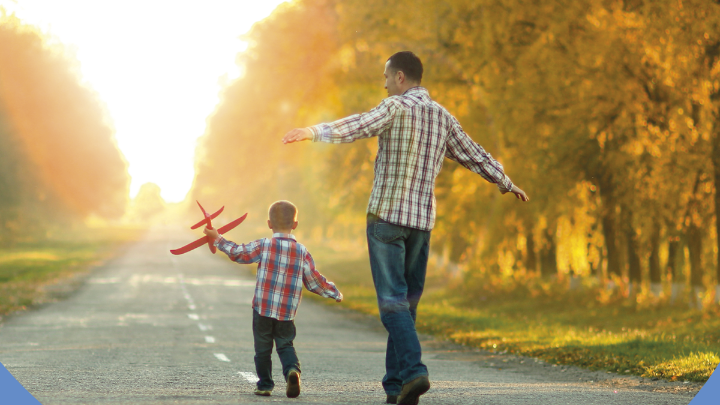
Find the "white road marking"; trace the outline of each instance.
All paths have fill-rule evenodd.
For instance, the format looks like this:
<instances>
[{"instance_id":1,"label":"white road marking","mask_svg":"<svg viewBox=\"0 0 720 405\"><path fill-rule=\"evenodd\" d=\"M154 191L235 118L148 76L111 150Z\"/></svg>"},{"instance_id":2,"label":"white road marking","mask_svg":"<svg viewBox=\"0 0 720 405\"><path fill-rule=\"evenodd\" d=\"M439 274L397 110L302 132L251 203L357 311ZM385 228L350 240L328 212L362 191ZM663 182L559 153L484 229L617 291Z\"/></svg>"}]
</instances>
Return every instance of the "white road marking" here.
<instances>
[{"instance_id":1,"label":"white road marking","mask_svg":"<svg viewBox=\"0 0 720 405\"><path fill-rule=\"evenodd\" d=\"M92 278L88 280L89 283L96 284L113 284L121 282L119 277L109 277L107 278Z\"/></svg>"},{"instance_id":2,"label":"white road marking","mask_svg":"<svg viewBox=\"0 0 720 405\"><path fill-rule=\"evenodd\" d=\"M197 314L191 313L192 314L187 314L190 319L195 320L199 320L199 316Z\"/></svg>"},{"instance_id":3,"label":"white road marking","mask_svg":"<svg viewBox=\"0 0 720 405\"><path fill-rule=\"evenodd\" d=\"M226 357L226 355L222 353L214 353L214 355L218 360L226 362L230 362L230 359Z\"/></svg>"},{"instance_id":4,"label":"white road marking","mask_svg":"<svg viewBox=\"0 0 720 405\"><path fill-rule=\"evenodd\" d=\"M211 325L205 325L201 323L198 323L198 326L201 331L213 330Z\"/></svg>"},{"instance_id":5,"label":"white road marking","mask_svg":"<svg viewBox=\"0 0 720 405\"><path fill-rule=\"evenodd\" d=\"M252 383L256 383L260 380L259 379L254 373L250 372L238 372L239 375L247 380L248 382Z\"/></svg>"},{"instance_id":6,"label":"white road marking","mask_svg":"<svg viewBox=\"0 0 720 405\"><path fill-rule=\"evenodd\" d=\"M205 336L205 339L206 343L215 343L215 338L211 336Z\"/></svg>"},{"instance_id":7,"label":"white road marking","mask_svg":"<svg viewBox=\"0 0 720 405\"><path fill-rule=\"evenodd\" d=\"M194 304L190 304L189 306L188 304L188 309L191 310L196 310L196 306Z\"/></svg>"}]
</instances>

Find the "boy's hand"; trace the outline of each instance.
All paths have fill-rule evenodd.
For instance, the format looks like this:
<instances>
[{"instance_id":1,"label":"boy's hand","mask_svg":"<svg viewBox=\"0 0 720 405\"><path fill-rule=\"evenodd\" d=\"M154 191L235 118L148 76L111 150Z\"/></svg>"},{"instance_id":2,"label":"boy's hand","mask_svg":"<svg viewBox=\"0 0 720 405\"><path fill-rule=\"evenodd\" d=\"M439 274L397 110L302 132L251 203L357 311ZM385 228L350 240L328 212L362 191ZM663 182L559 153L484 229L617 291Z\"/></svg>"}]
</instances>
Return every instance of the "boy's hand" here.
<instances>
[{"instance_id":1,"label":"boy's hand","mask_svg":"<svg viewBox=\"0 0 720 405\"><path fill-rule=\"evenodd\" d=\"M285 144L307 140L312 140L313 136L312 132L307 128L297 128L290 131L283 137L282 142Z\"/></svg>"},{"instance_id":2,"label":"boy's hand","mask_svg":"<svg viewBox=\"0 0 720 405\"><path fill-rule=\"evenodd\" d=\"M342 302L343 298L344 298L341 292L338 298L336 298L336 302Z\"/></svg>"},{"instance_id":3,"label":"boy's hand","mask_svg":"<svg viewBox=\"0 0 720 405\"><path fill-rule=\"evenodd\" d=\"M219 234L216 229L206 227L203 231L205 235L206 235L211 238L213 242L219 237Z\"/></svg>"}]
</instances>

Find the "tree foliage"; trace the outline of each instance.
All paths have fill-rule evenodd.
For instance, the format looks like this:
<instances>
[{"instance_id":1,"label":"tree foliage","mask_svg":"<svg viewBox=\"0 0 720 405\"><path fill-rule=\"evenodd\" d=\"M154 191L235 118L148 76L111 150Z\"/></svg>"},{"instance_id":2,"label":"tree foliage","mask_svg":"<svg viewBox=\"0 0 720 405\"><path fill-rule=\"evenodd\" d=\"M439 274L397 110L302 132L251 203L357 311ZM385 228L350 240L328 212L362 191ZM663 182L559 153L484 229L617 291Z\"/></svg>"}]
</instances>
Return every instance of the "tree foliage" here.
<instances>
[{"instance_id":1,"label":"tree foliage","mask_svg":"<svg viewBox=\"0 0 720 405\"><path fill-rule=\"evenodd\" d=\"M370 188L376 143L368 141L339 146L313 145L283 146L279 140L287 130L371 109L384 97L382 71L385 60L396 51L408 49L418 54L426 65L423 83L433 98L454 113L470 136L502 162L511 178L533 198L528 205L498 194L492 186L448 160L437 181L438 219L433 235L433 252L460 264L469 275L492 274L521 279L534 275L582 275L633 283L679 281L686 272L694 285L709 285L720 277L717 255L720 166L720 5L710 0L591 0L569 1L545 0L399 0L391 6L380 0L299 0L281 7L268 19L257 24L248 36L253 44L240 60L246 74L228 88L202 142L194 196L222 199L240 196L246 205L282 197L300 202L324 231L341 228L338 222L359 225ZM690 264L682 265L686 248Z\"/></svg>"},{"instance_id":2,"label":"tree foliage","mask_svg":"<svg viewBox=\"0 0 720 405\"><path fill-rule=\"evenodd\" d=\"M23 24L13 16L5 16L0 19L0 169L0 234L7 234L22 229L25 235L30 228L42 234L49 224L58 221L69 222L93 213L104 217L116 217L122 214L127 200L129 181L126 162L116 146L112 129L105 111L96 94L83 84L79 78L77 62L59 45L53 45L34 28Z\"/></svg>"}]
</instances>

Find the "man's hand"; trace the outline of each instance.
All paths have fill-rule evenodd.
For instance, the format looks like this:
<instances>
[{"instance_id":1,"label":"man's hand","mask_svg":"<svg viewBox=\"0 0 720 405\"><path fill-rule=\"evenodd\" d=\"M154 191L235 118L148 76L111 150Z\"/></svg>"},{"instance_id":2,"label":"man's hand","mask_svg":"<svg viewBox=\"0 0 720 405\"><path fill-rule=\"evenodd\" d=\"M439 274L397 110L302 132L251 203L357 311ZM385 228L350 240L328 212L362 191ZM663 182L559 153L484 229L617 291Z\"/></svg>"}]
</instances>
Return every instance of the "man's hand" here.
<instances>
[{"instance_id":1,"label":"man's hand","mask_svg":"<svg viewBox=\"0 0 720 405\"><path fill-rule=\"evenodd\" d=\"M285 144L307 140L312 140L313 136L312 132L307 128L297 128L287 132L281 141Z\"/></svg>"},{"instance_id":2,"label":"man's hand","mask_svg":"<svg viewBox=\"0 0 720 405\"><path fill-rule=\"evenodd\" d=\"M204 233L214 241L219 237L219 234L216 229L206 227L203 231Z\"/></svg>"},{"instance_id":3,"label":"man's hand","mask_svg":"<svg viewBox=\"0 0 720 405\"><path fill-rule=\"evenodd\" d=\"M515 185L513 185L511 192L515 194L517 198L523 200L521 201L525 202L529 201L529 198L524 191L519 188Z\"/></svg>"}]
</instances>

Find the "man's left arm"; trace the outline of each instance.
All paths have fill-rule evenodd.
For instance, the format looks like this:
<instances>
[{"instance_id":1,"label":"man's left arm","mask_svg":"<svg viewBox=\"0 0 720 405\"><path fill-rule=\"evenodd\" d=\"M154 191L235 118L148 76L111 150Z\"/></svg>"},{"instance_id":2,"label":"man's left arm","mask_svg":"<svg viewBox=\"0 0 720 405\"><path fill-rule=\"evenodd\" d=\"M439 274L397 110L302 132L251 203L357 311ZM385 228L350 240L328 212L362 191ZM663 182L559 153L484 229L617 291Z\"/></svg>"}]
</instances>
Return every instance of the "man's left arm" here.
<instances>
[{"instance_id":1,"label":"man's left arm","mask_svg":"<svg viewBox=\"0 0 720 405\"><path fill-rule=\"evenodd\" d=\"M457 162L468 169L480 175L486 180L497 185L501 193L513 192L517 198L527 202L529 199L524 191L517 187L504 172L504 167L478 144L471 139L463 130L459 123L453 118L452 127L448 136L447 145L445 156Z\"/></svg>"}]
</instances>

